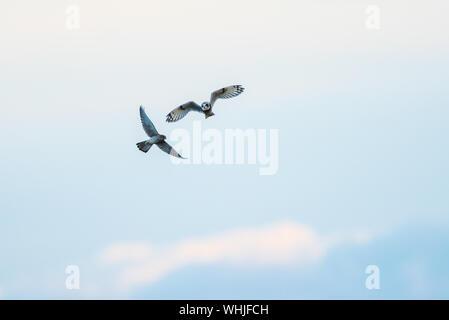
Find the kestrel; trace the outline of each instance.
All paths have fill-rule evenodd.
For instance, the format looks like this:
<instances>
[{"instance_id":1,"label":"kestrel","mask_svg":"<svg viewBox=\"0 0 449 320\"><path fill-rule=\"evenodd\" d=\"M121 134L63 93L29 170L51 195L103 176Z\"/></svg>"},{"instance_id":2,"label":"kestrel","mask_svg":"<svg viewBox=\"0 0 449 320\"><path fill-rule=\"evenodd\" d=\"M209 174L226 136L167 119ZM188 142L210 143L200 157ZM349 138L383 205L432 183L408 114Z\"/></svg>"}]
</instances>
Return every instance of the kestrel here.
<instances>
[{"instance_id":1,"label":"kestrel","mask_svg":"<svg viewBox=\"0 0 449 320\"><path fill-rule=\"evenodd\" d=\"M140 115L141 121L143 128L146 133L150 138L150 139L137 143L138 149L145 153L149 151L151 147L155 144L163 151L173 156L180 158L185 159L179 154L165 141L166 137L165 135L160 135L157 131L153 124L145 112L142 106L140 106Z\"/></svg>"},{"instance_id":2,"label":"kestrel","mask_svg":"<svg viewBox=\"0 0 449 320\"><path fill-rule=\"evenodd\" d=\"M226 99L238 96L240 94L244 91L243 87L239 85L232 85L212 92L210 99L210 102L202 102L201 106L196 103L192 101L183 104L172 111L166 116L166 122L174 122L179 120L186 116L190 111L195 111L200 112L204 114L206 119L209 117L214 115L212 108L217 99Z\"/></svg>"}]
</instances>

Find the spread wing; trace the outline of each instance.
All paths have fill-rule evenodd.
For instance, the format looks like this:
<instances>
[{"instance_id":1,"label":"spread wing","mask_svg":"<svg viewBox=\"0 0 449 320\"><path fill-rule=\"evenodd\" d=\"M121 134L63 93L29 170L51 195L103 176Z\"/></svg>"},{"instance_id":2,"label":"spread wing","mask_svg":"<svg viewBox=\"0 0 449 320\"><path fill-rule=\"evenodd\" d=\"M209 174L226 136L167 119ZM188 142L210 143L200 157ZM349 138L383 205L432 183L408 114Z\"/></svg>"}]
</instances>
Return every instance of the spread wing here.
<instances>
[{"instance_id":1,"label":"spread wing","mask_svg":"<svg viewBox=\"0 0 449 320\"><path fill-rule=\"evenodd\" d=\"M164 141L163 142L157 143L157 146L163 151L175 157L182 158L180 159L185 159L187 158L183 158L180 154L176 152L176 150L169 145L169 144Z\"/></svg>"},{"instance_id":2,"label":"spread wing","mask_svg":"<svg viewBox=\"0 0 449 320\"><path fill-rule=\"evenodd\" d=\"M192 111L202 112L202 110L200 106L196 103L192 101L185 103L177 108L171 111L166 117L166 121L169 122L174 122L179 120L186 116L186 114Z\"/></svg>"},{"instance_id":3,"label":"spread wing","mask_svg":"<svg viewBox=\"0 0 449 320\"><path fill-rule=\"evenodd\" d=\"M141 105L140 107L140 116L142 125L144 130L149 137L156 136L154 135L158 135L158 133L156 129L151 121L145 112L143 107Z\"/></svg>"},{"instance_id":4,"label":"spread wing","mask_svg":"<svg viewBox=\"0 0 449 320\"><path fill-rule=\"evenodd\" d=\"M214 91L211 95L210 102L211 106L213 106L216 100L219 99L226 99L235 97L242 93L245 89L240 85L234 85L232 86L224 87L224 88Z\"/></svg>"}]
</instances>

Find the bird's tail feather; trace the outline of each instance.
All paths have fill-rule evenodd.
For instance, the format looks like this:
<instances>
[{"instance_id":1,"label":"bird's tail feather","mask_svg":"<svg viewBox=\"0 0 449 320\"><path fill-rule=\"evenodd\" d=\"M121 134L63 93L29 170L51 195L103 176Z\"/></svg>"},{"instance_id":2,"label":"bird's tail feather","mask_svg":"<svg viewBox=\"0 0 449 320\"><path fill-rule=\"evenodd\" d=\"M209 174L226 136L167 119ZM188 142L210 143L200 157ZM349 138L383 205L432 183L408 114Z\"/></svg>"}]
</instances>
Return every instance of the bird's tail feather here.
<instances>
[{"instance_id":1,"label":"bird's tail feather","mask_svg":"<svg viewBox=\"0 0 449 320\"><path fill-rule=\"evenodd\" d=\"M139 150L141 150L143 152L147 153L150 149L152 146L152 144L147 141L143 141L141 142L140 142L136 144Z\"/></svg>"}]
</instances>

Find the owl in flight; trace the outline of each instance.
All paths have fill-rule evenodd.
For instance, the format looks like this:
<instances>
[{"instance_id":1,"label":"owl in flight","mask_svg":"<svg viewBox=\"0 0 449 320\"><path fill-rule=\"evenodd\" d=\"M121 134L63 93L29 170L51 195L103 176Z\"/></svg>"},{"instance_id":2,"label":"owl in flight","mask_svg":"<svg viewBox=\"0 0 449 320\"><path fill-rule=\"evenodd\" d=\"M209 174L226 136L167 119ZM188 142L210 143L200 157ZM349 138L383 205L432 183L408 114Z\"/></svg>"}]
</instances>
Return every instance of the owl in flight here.
<instances>
[{"instance_id":1,"label":"owl in flight","mask_svg":"<svg viewBox=\"0 0 449 320\"><path fill-rule=\"evenodd\" d=\"M150 138L150 139L137 143L138 149L145 153L149 151L151 147L155 144L163 151L175 157L185 159L179 154L165 141L166 137L165 135L160 135L149 118L146 114L142 106L140 106L140 115L141 121L143 128L146 133Z\"/></svg>"},{"instance_id":2,"label":"owl in flight","mask_svg":"<svg viewBox=\"0 0 449 320\"><path fill-rule=\"evenodd\" d=\"M179 120L186 116L190 111L195 111L200 112L204 114L206 119L215 114L211 111L217 99L226 99L238 96L240 94L244 91L243 87L239 85L232 85L212 92L210 99L210 102L202 102L201 106L196 103L192 101L183 104L170 112L166 117L166 122L174 122Z\"/></svg>"}]
</instances>

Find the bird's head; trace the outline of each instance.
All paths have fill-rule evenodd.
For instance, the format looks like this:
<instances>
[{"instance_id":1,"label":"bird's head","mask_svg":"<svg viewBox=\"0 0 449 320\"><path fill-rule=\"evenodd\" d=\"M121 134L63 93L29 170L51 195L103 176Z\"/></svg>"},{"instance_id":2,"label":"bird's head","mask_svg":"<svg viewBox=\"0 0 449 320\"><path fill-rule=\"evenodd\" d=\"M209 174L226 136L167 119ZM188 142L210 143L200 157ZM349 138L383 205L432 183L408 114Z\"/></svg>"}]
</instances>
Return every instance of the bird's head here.
<instances>
[{"instance_id":1,"label":"bird's head","mask_svg":"<svg viewBox=\"0 0 449 320\"><path fill-rule=\"evenodd\" d=\"M211 109L211 104L208 102L203 102L201 105L201 107L203 111L207 111Z\"/></svg>"},{"instance_id":2,"label":"bird's head","mask_svg":"<svg viewBox=\"0 0 449 320\"><path fill-rule=\"evenodd\" d=\"M160 135L160 137L164 140L166 140L166 136L164 135Z\"/></svg>"}]
</instances>

